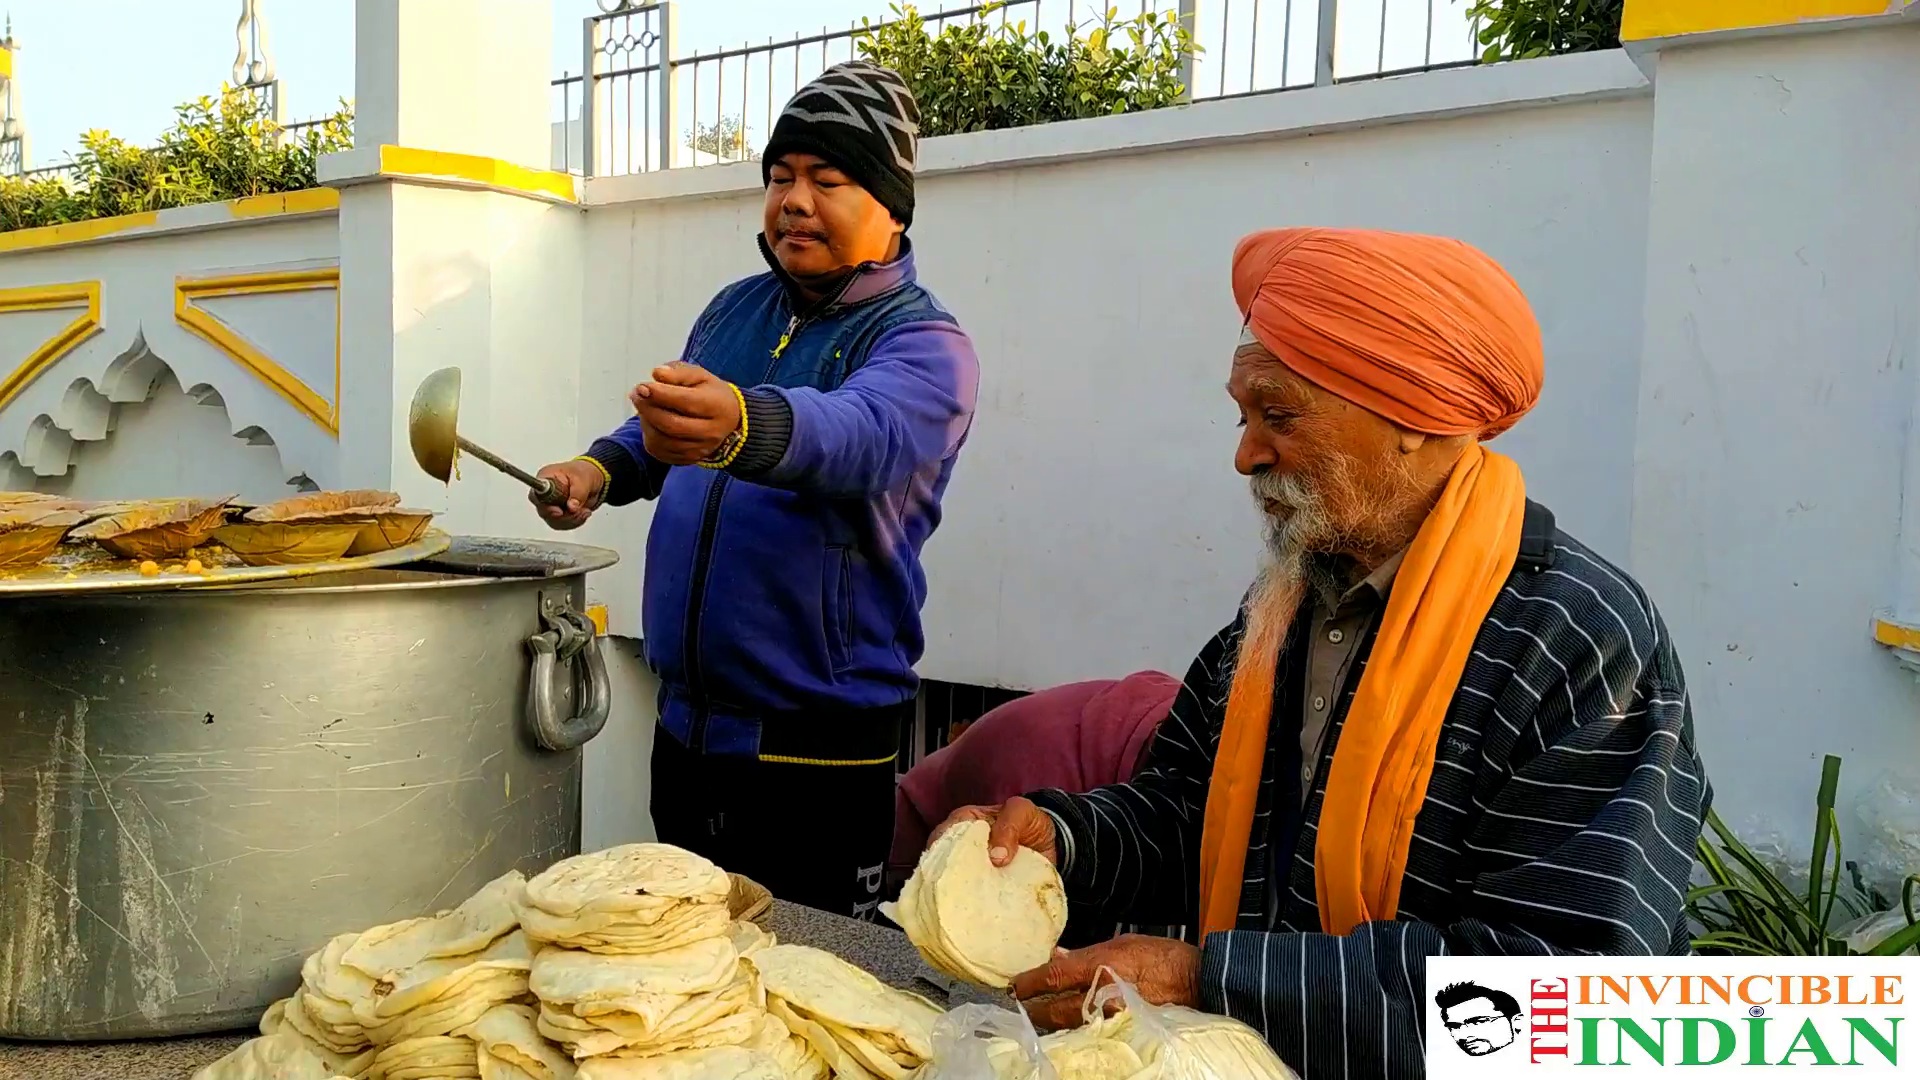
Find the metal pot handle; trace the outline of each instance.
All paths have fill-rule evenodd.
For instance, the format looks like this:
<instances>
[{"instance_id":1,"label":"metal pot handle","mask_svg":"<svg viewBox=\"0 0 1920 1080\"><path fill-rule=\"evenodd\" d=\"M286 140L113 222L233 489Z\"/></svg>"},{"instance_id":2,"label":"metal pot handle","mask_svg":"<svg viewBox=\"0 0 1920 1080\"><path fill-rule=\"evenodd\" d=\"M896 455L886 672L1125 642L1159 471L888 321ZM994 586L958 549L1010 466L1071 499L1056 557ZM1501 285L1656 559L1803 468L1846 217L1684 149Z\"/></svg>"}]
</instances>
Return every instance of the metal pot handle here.
<instances>
[{"instance_id":1,"label":"metal pot handle","mask_svg":"<svg viewBox=\"0 0 1920 1080\"><path fill-rule=\"evenodd\" d=\"M543 595L541 603L541 622L548 629L527 639L533 656L529 687L528 715L536 743L543 749L558 752L576 749L595 737L604 728L610 709L610 683L593 622L573 609L569 601ZM583 693L578 714L560 720L560 693L555 681L561 667ZM584 659L584 680L576 662Z\"/></svg>"}]
</instances>

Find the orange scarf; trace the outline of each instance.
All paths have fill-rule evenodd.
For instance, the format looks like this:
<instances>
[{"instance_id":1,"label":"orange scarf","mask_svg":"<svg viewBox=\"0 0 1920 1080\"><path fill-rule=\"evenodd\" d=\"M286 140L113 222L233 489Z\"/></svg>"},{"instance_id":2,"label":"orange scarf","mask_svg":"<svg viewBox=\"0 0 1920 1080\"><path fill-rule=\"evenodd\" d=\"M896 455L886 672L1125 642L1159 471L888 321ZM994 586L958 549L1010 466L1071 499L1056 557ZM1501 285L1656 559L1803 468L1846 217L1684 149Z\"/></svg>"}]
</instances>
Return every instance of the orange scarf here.
<instances>
[{"instance_id":1,"label":"orange scarf","mask_svg":"<svg viewBox=\"0 0 1920 1080\"><path fill-rule=\"evenodd\" d=\"M1480 627L1517 560L1525 503L1524 479L1515 461L1475 444L1461 456L1434 510L1419 530L1396 576L1367 665L1336 744L1320 815L1314 864L1323 931L1345 935L1364 922L1394 919L1413 829L1431 778L1439 733ZM1279 649L1286 633L1267 633L1236 665L1206 806L1200 855L1202 934L1234 928L1238 918L1247 851L1267 746Z\"/></svg>"}]
</instances>

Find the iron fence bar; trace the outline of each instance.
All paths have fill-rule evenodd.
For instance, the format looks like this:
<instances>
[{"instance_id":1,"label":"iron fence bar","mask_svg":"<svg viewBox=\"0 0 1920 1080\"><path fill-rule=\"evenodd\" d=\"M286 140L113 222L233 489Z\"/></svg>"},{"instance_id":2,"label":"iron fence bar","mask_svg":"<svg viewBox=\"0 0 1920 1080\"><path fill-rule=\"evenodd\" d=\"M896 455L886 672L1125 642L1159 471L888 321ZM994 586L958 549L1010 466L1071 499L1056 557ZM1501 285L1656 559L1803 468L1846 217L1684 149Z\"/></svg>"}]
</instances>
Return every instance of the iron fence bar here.
<instances>
[{"instance_id":1,"label":"iron fence bar","mask_svg":"<svg viewBox=\"0 0 1920 1080\"><path fill-rule=\"evenodd\" d=\"M1404 76L1479 66L1478 59L1441 62L1423 66L1415 65L1379 71L1343 76L1336 80L1336 85L1373 81Z\"/></svg>"},{"instance_id":2,"label":"iron fence bar","mask_svg":"<svg viewBox=\"0 0 1920 1080\"><path fill-rule=\"evenodd\" d=\"M675 153L674 123L676 96L671 59L677 37L677 5L670 0L657 7L658 30L655 38L662 71L660 82L661 90L656 104L660 127L659 140L660 168L672 169Z\"/></svg>"},{"instance_id":3,"label":"iron fence bar","mask_svg":"<svg viewBox=\"0 0 1920 1080\"><path fill-rule=\"evenodd\" d=\"M637 75L649 74L658 71L660 65L656 62L638 66L601 72L599 78L603 80L609 80ZM681 63L691 63L703 58L696 56L685 58Z\"/></svg>"},{"instance_id":4,"label":"iron fence bar","mask_svg":"<svg viewBox=\"0 0 1920 1080\"><path fill-rule=\"evenodd\" d=\"M1318 0L1318 18L1315 66L1315 86L1331 86L1334 81L1334 56L1339 0Z\"/></svg>"},{"instance_id":5,"label":"iron fence bar","mask_svg":"<svg viewBox=\"0 0 1920 1080\"><path fill-rule=\"evenodd\" d=\"M1385 70L1385 50L1389 4L1390 0L1381 0L1381 7L1377 45L1376 70Z\"/></svg>"},{"instance_id":6,"label":"iron fence bar","mask_svg":"<svg viewBox=\"0 0 1920 1080\"><path fill-rule=\"evenodd\" d=\"M1293 0L1287 0L1283 16L1283 35L1280 84L1281 89L1287 89L1291 57L1291 38L1293 7ZM1255 86L1254 80L1250 77L1249 90Z\"/></svg>"},{"instance_id":7,"label":"iron fence bar","mask_svg":"<svg viewBox=\"0 0 1920 1080\"><path fill-rule=\"evenodd\" d=\"M1196 70L1196 57L1190 49L1182 55L1178 74L1182 84L1181 101L1191 101L1197 96L1195 84ZM1198 35L1197 12L1197 0L1178 0L1178 25L1190 35ZM1223 38L1224 34L1224 13L1227 8L1223 4ZM1038 4L1036 0L1035 18L1038 19Z\"/></svg>"},{"instance_id":8,"label":"iron fence bar","mask_svg":"<svg viewBox=\"0 0 1920 1080\"><path fill-rule=\"evenodd\" d=\"M596 176L598 161L598 109L597 102L600 92L597 61L603 32L599 20L587 17L583 22L582 60L583 64L583 99L580 111L582 158L582 176L589 177Z\"/></svg>"},{"instance_id":9,"label":"iron fence bar","mask_svg":"<svg viewBox=\"0 0 1920 1080\"><path fill-rule=\"evenodd\" d=\"M1260 11L1260 0L1252 0L1249 56L1249 88L1257 83L1258 30ZM1281 85L1285 86L1285 33L1283 33L1282 68ZM1223 70L1226 65L1227 57L1223 54L1220 60Z\"/></svg>"}]
</instances>

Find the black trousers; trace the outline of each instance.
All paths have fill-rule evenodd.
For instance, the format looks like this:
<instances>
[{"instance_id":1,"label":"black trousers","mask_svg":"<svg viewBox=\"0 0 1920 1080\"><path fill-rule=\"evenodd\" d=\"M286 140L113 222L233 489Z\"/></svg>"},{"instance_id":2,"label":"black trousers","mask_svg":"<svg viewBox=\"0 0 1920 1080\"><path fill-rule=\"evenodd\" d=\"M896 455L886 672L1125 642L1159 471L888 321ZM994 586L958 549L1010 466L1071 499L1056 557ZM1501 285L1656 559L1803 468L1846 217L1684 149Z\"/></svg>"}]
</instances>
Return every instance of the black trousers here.
<instances>
[{"instance_id":1,"label":"black trousers","mask_svg":"<svg viewBox=\"0 0 1920 1080\"><path fill-rule=\"evenodd\" d=\"M667 730L656 725L652 764L651 812L658 840L695 852L766 887L776 898L867 921L876 919L894 830L896 741L888 741L886 754L829 761L811 755L776 753L763 738L762 757L711 755L692 751Z\"/></svg>"}]
</instances>

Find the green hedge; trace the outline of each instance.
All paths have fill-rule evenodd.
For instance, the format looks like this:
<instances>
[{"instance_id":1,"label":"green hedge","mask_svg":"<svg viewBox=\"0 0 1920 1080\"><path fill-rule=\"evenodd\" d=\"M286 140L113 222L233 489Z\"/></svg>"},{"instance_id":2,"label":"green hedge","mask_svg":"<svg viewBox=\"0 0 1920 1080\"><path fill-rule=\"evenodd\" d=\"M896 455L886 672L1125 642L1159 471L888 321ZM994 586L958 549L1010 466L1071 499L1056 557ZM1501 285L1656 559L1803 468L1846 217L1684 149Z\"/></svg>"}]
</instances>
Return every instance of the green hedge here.
<instances>
[{"instance_id":1,"label":"green hedge","mask_svg":"<svg viewBox=\"0 0 1920 1080\"><path fill-rule=\"evenodd\" d=\"M288 133L275 126L258 95L223 86L219 94L178 106L175 121L154 147L138 147L98 129L84 134L73 175L32 178L0 177L0 231L10 231L315 187L318 156L351 147L352 113L347 104L319 123Z\"/></svg>"},{"instance_id":2,"label":"green hedge","mask_svg":"<svg viewBox=\"0 0 1920 1080\"><path fill-rule=\"evenodd\" d=\"M913 5L893 6L893 21L866 29L856 41L862 57L897 71L916 95L922 114L922 137L1023 126L1152 109L1181 102L1188 91L1180 79L1186 59L1200 50L1173 12L1143 14L1133 19L1120 19L1115 8L1080 26L1067 26L1058 37L1044 30L1029 33L1025 21L1001 23L998 3L965 23L949 22L935 35Z\"/></svg>"},{"instance_id":3,"label":"green hedge","mask_svg":"<svg viewBox=\"0 0 1920 1080\"><path fill-rule=\"evenodd\" d=\"M1479 38L1483 62L1524 59L1568 53L1618 48L1624 0L1473 0L1466 14L1480 23Z\"/></svg>"}]
</instances>

